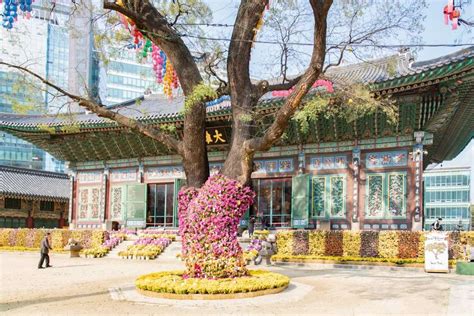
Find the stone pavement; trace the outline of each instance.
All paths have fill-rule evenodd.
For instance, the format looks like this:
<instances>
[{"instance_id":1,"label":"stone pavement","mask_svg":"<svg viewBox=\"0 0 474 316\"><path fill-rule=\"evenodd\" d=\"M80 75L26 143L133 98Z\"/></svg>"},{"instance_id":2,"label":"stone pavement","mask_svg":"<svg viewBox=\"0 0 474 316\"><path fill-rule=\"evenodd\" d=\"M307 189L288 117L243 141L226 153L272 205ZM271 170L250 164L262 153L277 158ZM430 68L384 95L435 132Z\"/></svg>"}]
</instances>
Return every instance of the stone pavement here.
<instances>
[{"instance_id":1,"label":"stone pavement","mask_svg":"<svg viewBox=\"0 0 474 316\"><path fill-rule=\"evenodd\" d=\"M474 315L474 277L452 274L427 274L421 271L380 269L343 269L331 266L273 266L268 269L291 276L292 284L287 291L275 295L251 299L217 301L182 301L141 298L133 289L133 282L138 275L156 271L182 269L183 265L175 256L179 251L179 243L173 243L157 260L149 261L120 259L116 257L92 258L70 258L66 255L51 254L52 268L40 270L36 269L39 253L22 253L0 252L0 314L5 315L103 315L150 314L169 315L224 315L228 314L245 315L433 315Z\"/></svg>"}]
</instances>

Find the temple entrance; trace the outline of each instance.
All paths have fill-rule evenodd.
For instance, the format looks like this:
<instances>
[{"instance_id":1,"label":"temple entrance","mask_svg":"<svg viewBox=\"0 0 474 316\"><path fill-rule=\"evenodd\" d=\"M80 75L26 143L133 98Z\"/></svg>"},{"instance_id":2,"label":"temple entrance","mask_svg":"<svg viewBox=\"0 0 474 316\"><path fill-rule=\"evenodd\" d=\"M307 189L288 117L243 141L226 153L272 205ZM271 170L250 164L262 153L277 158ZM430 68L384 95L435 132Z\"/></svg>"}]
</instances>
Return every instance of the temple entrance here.
<instances>
[{"instance_id":1,"label":"temple entrance","mask_svg":"<svg viewBox=\"0 0 474 316\"><path fill-rule=\"evenodd\" d=\"M253 187L256 193L256 199L253 208L252 215L257 216L257 219L261 221L263 227L291 227L291 178L278 178L276 179L258 179L254 180Z\"/></svg>"},{"instance_id":2,"label":"temple entrance","mask_svg":"<svg viewBox=\"0 0 474 316\"><path fill-rule=\"evenodd\" d=\"M174 188L174 183L165 183L163 184L148 184L147 209L147 227L172 227L174 223L173 222Z\"/></svg>"}]
</instances>

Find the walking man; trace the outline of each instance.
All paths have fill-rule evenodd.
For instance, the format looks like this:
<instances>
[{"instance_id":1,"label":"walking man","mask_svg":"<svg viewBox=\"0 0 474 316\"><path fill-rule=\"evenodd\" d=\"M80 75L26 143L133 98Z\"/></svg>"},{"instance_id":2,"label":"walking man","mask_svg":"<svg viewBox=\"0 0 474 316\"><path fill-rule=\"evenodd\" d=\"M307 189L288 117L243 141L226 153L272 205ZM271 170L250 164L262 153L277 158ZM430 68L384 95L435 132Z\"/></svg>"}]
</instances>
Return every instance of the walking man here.
<instances>
[{"instance_id":1,"label":"walking man","mask_svg":"<svg viewBox=\"0 0 474 316\"><path fill-rule=\"evenodd\" d=\"M53 267L50 265L49 254L49 250L52 249L49 242L50 234L48 231L45 236L41 242L41 258L38 265L38 269L43 269L43 263L46 258L46 267Z\"/></svg>"}]
</instances>

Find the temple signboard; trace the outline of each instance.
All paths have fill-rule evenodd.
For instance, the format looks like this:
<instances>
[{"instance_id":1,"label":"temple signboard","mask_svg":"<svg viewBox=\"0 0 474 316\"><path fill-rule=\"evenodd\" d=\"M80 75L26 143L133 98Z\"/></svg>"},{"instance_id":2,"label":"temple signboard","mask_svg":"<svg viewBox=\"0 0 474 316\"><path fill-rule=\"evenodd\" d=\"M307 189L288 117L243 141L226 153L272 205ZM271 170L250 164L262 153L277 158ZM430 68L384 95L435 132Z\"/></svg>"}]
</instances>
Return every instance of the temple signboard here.
<instances>
[{"instance_id":1,"label":"temple signboard","mask_svg":"<svg viewBox=\"0 0 474 316\"><path fill-rule=\"evenodd\" d=\"M224 128L207 128L205 134L205 140L207 145L213 145L226 144L228 143L227 138L227 136Z\"/></svg>"}]
</instances>

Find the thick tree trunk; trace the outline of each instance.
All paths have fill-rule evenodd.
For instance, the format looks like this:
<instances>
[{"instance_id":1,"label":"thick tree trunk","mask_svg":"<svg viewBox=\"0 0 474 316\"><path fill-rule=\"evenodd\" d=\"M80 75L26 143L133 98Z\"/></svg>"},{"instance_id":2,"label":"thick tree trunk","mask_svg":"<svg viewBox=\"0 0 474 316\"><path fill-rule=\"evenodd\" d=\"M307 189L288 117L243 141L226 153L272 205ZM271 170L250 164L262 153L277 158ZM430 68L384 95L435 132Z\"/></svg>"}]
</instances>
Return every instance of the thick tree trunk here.
<instances>
[{"instance_id":1,"label":"thick tree trunk","mask_svg":"<svg viewBox=\"0 0 474 316\"><path fill-rule=\"evenodd\" d=\"M151 1L140 1L124 0L119 4L112 2L104 2L104 8L110 9L119 12L132 19L140 31L155 44L159 46L166 54L175 69L185 96L191 95L194 91L195 87L203 82L200 72L194 59L191 53L181 37L168 21L156 8ZM209 176L209 170L207 152L205 141L205 132L206 118L205 105L202 103L196 103L191 108L186 110L184 121L183 139L179 146L178 153L182 156L184 169L187 179L187 185L198 188L202 186Z\"/></svg>"},{"instance_id":2,"label":"thick tree trunk","mask_svg":"<svg viewBox=\"0 0 474 316\"><path fill-rule=\"evenodd\" d=\"M251 127L248 122L237 119L236 118L232 127L233 132L232 136L231 147L224 165L223 174L228 177L236 180L245 185L250 185L253 162L253 154L246 153L244 144L246 140L250 139L252 137L251 132ZM238 116L241 110L236 110L233 114Z\"/></svg>"},{"instance_id":3,"label":"thick tree trunk","mask_svg":"<svg viewBox=\"0 0 474 316\"><path fill-rule=\"evenodd\" d=\"M185 114L184 132L183 139L183 165L187 180L187 185L193 187L200 188L209 177L209 167L206 144L205 141L205 118L206 114L205 107L200 105L195 105L189 112ZM192 116L199 119L194 120Z\"/></svg>"},{"instance_id":4,"label":"thick tree trunk","mask_svg":"<svg viewBox=\"0 0 474 316\"><path fill-rule=\"evenodd\" d=\"M237 180L243 184L250 184L250 176L252 171L253 159L253 153L250 154L244 150L246 141L252 137L251 123L252 112L258 101L259 97L255 88L250 79L249 67L252 42L256 32L255 28L262 16L265 7L269 1L250 0L241 2L235 24L229 49L227 69L229 81L229 85L232 103L232 140L230 150L224 166L223 174L230 178Z\"/></svg>"},{"instance_id":5,"label":"thick tree trunk","mask_svg":"<svg viewBox=\"0 0 474 316\"><path fill-rule=\"evenodd\" d=\"M187 180L187 185L193 187L200 188L209 177L209 168L206 144L205 139L206 113L204 103L198 103L187 109L185 113L183 133L182 152L183 165ZM189 51L180 38L176 42L168 43L160 43L160 39L156 38L155 40L162 48L172 61L177 72L178 78L187 78L180 81L184 94L188 96L193 93L194 88L202 82L202 78L196 65Z\"/></svg>"}]
</instances>

